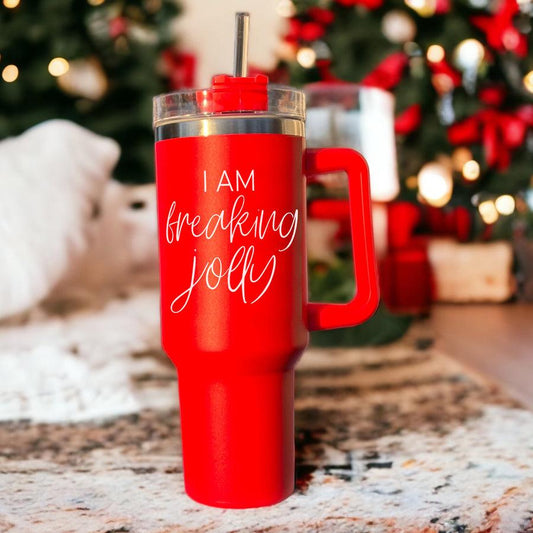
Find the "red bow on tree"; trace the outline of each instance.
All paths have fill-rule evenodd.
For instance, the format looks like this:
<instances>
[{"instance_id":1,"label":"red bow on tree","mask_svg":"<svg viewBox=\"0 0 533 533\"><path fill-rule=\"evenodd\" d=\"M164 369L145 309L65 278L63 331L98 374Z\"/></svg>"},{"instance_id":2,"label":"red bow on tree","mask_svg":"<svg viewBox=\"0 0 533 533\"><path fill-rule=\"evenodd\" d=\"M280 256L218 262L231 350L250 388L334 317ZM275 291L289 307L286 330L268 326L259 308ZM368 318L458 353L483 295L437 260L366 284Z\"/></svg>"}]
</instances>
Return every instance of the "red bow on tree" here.
<instances>
[{"instance_id":1,"label":"red bow on tree","mask_svg":"<svg viewBox=\"0 0 533 533\"><path fill-rule=\"evenodd\" d=\"M406 135L412 132L417 129L420 125L422 118L422 113L420 104L414 104L407 108L395 118L394 127L395 133L402 135Z\"/></svg>"},{"instance_id":2,"label":"red bow on tree","mask_svg":"<svg viewBox=\"0 0 533 533\"><path fill-rule=\"evenodd\" d=\"M435 14L445 14L449 12L451 7L451 5L450 0L436 0L435 10Z\"/></svg>"},{"instance_id":3,"label":"red bow on tree","mask_svg":"<svg viewBox=\"0 0 533 533\"><path fill-rule=\"evenodd\" d=\"M528 126L533 124L533 110L529 121L525 119L529 112L525 107L515 113L507 113L491 109L482 110L470 117L458 123L454 124L448 128L448 137L450 142L455 145L462 144L469 144L481 141L483 145L487 164L500 170L504 170L509 166L511 159L511 150L520 147L523 143Z\"/></svg>"},{"instance_id":4,"label":"red bow on tree","mask_svg":"<svg viewBox=\"0 0 533 533\"><path fill-rule=\"evenodd\" d=\"M381 88L387 90L394 88L400 81L403 75L404 70L408 63L408 56L402 52L396 52L387 57L372 71L362 80L361 84L365 86L369 86Z\"/></svg>"},{"instance_id":5,"label":"red bow on tree","mask_svg":"<svg viewBox=\"0 0 533 533\"><path fill-rule=\"evenodd\" d=\"M520 57L525 57L528 51L527 40L526 36L520 33L513 25L513 19L515 15L519 10L518 4L516 0L503 0L498 11L492 16L477 16L471 17L472 24L482 30L486 35L488 44L494 49L500 51L511 51L515 53Z\"/></svg>"}]
</instances>

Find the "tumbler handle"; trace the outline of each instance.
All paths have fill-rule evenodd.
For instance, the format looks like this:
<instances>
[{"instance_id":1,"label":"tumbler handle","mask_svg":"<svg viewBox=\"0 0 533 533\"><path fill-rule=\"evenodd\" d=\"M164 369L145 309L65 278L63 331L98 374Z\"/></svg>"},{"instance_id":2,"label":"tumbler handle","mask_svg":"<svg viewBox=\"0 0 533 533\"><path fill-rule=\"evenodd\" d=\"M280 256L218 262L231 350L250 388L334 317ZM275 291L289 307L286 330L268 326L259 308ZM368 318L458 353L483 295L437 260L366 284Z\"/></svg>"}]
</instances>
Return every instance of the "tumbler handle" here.
<instances>
[{"instance_id":1,"label":"tumbler handle","mask_svg":"<svg viewBox=\"0 0 533 533\"><path fill-rule=\"evenodd\" d=\"M376 310L379 300L379 292L373 236L369 176L368 166L364 158L354 150L346 148L324 148L320 149L309 149L305 151L304 170L308 182L314 181L314 176L328 172L343 171L347 172L349 183L349 197L351 228L356 294L350 302L341 304L312 302L307 302L307 315L308 329L312 331L357 325L368 319Z\"/></svg>"}]
</instances>

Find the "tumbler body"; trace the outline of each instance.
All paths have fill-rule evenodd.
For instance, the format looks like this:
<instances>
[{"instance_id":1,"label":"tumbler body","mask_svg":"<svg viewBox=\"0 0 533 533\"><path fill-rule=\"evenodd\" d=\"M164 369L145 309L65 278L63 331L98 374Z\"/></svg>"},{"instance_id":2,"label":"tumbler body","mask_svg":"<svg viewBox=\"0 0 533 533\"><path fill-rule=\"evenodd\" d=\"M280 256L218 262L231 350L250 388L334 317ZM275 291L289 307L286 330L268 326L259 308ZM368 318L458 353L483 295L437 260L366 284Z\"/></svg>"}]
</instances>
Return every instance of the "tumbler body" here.
<instances>
[{"instance_id":1,"label":"tumbler body","mask_svg":"<svg viewBox=\"0 0 533 533\"><path fill-rule=\"evenodd\" d=\"M343 148L304 149L304 95L300 90L267 84L267 77L231 77L223 75L214 77L212 89L181 91L154 98L155 147L161 281L161 322L163 347L178 371L185 490L200 503L229 508L256 507L274 504L289 496L294 490L294 366L308 341L308 331L356 325L372 316L379 299L373 243L368 166L358 152ZM307 267L304 224L306 219L305 184L317 175L342 170L348 175L356 295L350 302L339 304L307 301Z\"/></svg>"}]
</instances>

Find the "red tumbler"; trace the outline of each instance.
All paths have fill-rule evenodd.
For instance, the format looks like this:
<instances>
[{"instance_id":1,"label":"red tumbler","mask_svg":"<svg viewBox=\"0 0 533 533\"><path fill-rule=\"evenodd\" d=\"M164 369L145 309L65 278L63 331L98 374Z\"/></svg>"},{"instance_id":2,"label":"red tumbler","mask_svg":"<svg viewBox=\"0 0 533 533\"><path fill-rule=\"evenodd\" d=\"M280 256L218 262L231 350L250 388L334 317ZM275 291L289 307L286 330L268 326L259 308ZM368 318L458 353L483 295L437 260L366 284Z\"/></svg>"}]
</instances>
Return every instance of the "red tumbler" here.
<instances>
[{"instance_id":1,"label":"red tumbler","mask_svg":"<svg viewBox=\"0 0 533 533\"><path fill-rule=\"evenodd\" d=\"M368 168L361 154L346 148L304 150L305 95L296 89L268 84L266 76L247 77L245 61L247 15L238 14L236 76L216 76L210 89L179 91L154 98L154 120L160 256L162 344L178 371L185 491L196 501L217 507L242 508L271 505L287 498L294 490L294 367L307 344L309 330L352 326L370 318L378 303L378 291L373 243ZM305 238L306 204L305 184L317 174L344 170L348 174L356 286L355 298L347 304L309 303L307 296L307 268Z\"/></svg>"}]
</instances>

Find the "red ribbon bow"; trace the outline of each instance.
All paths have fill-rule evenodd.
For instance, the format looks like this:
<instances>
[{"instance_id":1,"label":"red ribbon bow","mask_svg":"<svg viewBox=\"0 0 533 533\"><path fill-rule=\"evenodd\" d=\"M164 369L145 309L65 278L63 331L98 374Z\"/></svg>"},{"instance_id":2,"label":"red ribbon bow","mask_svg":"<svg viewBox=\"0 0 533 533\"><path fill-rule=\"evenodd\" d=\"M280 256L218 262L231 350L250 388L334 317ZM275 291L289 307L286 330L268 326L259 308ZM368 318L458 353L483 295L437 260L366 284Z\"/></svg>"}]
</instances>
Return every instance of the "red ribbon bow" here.
<instances>
[{"instance_id":1,"label":"red ribbon bow","mask_svg":"<svg viewBox=\"0 0 533 533\"><path fill-rule=\"evenodd\" d=\"M492 16L477 16L471 17L472 24L477 27L485 33L489 45L494 49L502 52L507 51L511 51L515 53L520 57L525 57L528 51L527 40L526 36L520 33L513 25L513 18L519 10L518 4L516 0L503 0L498 11Z\"/></svg>"},{"instance_id":2,"label":"red ribbon bow","mask_svg":"<svg viewBox=\"0 0 533 533\"><path fill-rule=\"evenodd\" d=\"M422 110L420 104L413 104L396 116L394 124L395 133L402 135L408 135L420 126L422 118Z\"/></svg>"},{"instance_id":3,"label":"red ribbon bow","mask_svg":"<svg viewBox=\"0 0 533 533\"><path fill-rule=\"evenodd\" d=\"M511 150L520 147L523 143L528 126L533 125L533 110L528 109L533 106L525 106L514 113L507 113L492 109L485 109L466 119L453 125L448 128L448 137L450 142L455 145L462 144L469 144L481 141L483 145L487 164L500 170L505 170L509 166L511 159Z\"/></svg>"},{"instance_id":4,"label":"red ribbon bow","mask_svg":"<svg viewBox=\"0 0 533 533\"><path fill-rule=\"evenodd\" d=\"M404 70L408 63L408 56L402 52L396 52L387 57L373 70L362 80L361 84L365 86L369 86L381 88L387 90L394 88L400 81L403 75Z\"/></svg>"}]
</instances>

